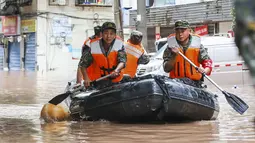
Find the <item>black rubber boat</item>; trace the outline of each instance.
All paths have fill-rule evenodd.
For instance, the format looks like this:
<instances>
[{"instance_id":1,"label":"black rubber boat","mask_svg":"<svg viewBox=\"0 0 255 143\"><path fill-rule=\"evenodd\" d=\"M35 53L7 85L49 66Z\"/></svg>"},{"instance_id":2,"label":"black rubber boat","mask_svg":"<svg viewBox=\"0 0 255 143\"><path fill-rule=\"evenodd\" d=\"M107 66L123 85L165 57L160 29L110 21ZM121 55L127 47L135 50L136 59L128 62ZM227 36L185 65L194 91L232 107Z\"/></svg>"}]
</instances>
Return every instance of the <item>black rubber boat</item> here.
<instances>
[{"instance_id":1,"label":"black rubber boat","mask_svg":"<svg viewBox=\"0 0 255 143\"><path fill-rule=\"evenodd\" d=\"M126 80L120 83L109 86L99 89L90 90L73 95L71 100L70 107L71 116L75 120L98 120L103 119L111 121L136 122L165 121L188 120L213 120L217 118L219 111L219 107L217 97L214 93L210 92L205 88L188 79L171 79L167 77L158 75L147 75L142 77Z\"/></svg>"}]
</instances>

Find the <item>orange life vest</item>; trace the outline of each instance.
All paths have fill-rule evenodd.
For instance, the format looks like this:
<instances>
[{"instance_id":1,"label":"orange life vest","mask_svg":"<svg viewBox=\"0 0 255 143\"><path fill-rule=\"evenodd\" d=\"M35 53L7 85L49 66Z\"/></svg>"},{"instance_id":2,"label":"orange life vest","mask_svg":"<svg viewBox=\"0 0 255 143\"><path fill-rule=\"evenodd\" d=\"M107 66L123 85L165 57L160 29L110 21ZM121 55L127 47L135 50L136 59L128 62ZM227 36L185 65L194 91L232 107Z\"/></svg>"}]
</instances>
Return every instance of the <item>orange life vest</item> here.
<instances>
[{"instance_id":1,"label":"orange life vest","mask_svg":"<svg viewBox=\"0 0 255 143\"><path fill-rule=\"evenodd\" d=\"M180 78L187 77L193 80L199 80L202 78L202 74L201 74L187 61L180 55L178 54L176 58L176 63L175 61L174 69L169 73L170 78ZM198 67L200 67L200 64L198 60L199 59L199 55L201 43L201 41L200 37L196 35L192 35L192 40L190 45L186 51L184 52L177 42L174 34L171 34L168 38L168 45L170 46L179 47L180 52L181 52L189 59Z\"/></svg>"},{"instance_id":2,"label":"orange life vest","mask_svg":"<svg viewBox=\"0 0 255 143\"><path fill-rule=\"evenodd\" d=\"M89 79L93 81L93 80L97 80L96 79L94 75L94 72L97 67L96 65L90 65L87 69L86 67L87 74L89 78ZM84 45L88 46L89 48L91 43L91 42L96 40L100 39L100 38L96 36L91 36L93 37L89 37L89 38L85 40ZM83 48L82 51L83 53Z\"/></svg>"},{"instance_id":3,"label":"orange life vest","mask_svg":"<svg viewBox=\"0 0 255 143\"><path fill-rule=\"evenodd\" d=\"M124 74L126 74L130 75L131 78L134 78L135 76L138 65L138 59L143 55L144 51L145 51L141 45L135 45L133 44L128 40L125 44L124 46L127 54L127 59L126 66L124 70Z\"/></svg>"},{"instance_id":4,"label":"orange life vest","mask_svg":"<svg viewBox=\"0 0 255 143\"><path fill-rule=\"evenodd\" d=\"M86 39L84 43L84 45L88 45L86 46L90 47L91 42L95 40L99 39L101 38L95 35L93 36L92 36Z\"/></svg>"},{"instance_id":5,"label":"orange life vest","mask_svg":"<svg viewBox=\"0 0 255 143\"><path fill-rule=\"evenodd\" d=\"M111 73L116 69L118 62L117 55L118 57L118 52L123 46L123 41L120 39L116 37L115 41L112 47L110 52L107 57L103 54L100 45L100 39L94 40L91 43L91 53L93 57L93 61L92 65L94 68L93 77L91 78L96 79L97 79L103 76L107 75ZM119 76L113 79L112 78L112 82L118 82L122 80L123 76L123 71L121 71Z\"/></svg>"}]
</instances>

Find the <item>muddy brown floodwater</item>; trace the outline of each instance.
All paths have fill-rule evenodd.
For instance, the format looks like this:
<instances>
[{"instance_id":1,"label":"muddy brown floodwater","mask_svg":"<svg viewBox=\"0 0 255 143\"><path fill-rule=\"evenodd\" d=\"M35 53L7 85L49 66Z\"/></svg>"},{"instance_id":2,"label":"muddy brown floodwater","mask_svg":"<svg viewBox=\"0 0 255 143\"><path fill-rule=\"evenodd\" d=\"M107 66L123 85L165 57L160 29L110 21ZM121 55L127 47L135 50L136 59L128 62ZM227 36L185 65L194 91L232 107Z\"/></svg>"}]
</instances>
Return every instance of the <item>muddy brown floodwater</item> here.
<instances>
[{"instance_id":1,"label":"muddy brown floodwater","mask_svg":"<svg viewBox=\"0 0 255 143\"><path fill-rule=\"evenodd\" d=\"M140 142L153 142L157 143L180 142L218 142L222 141L235 142L255 142L254 113L255 115L255 92L252 86L246 85L237 85L237 88L233 88L233 84L221 85L226 91L233 93L241 98L251 106L244 115L240 115L230 107L224 97L213 85L209 85L208 88L219 95L220 109L220 113L217 120L209 121L200 121L188 123L176 123L154 124L125 124L113 123L105 121L91 122L84 121L80 122L69 121L54 123L45 123L39 120L40 111L44 103L50 100L54 96L63 92L67 82L75 76L75 73L65 74L54 72L49 72L45 74L33 72L0 72L0 142L7 143L11 142L28 143L63 143L76 142L87 143L94 142L99 143Z\"/></svg>"}]
</instances>

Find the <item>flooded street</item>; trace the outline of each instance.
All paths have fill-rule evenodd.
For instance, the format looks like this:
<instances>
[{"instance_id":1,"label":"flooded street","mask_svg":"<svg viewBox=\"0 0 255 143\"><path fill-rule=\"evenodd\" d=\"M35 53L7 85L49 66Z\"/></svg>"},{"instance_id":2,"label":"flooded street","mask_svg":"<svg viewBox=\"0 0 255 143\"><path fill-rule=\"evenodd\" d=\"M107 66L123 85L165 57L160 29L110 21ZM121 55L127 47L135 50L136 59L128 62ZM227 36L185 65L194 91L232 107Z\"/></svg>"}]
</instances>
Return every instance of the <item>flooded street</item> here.
<instances>
[{"instance_id":1,"label":"flooded street","mask_svg":"<svg viewBox=\"0 0 255 143\"><path fill-rule=\"evenodd\" d=\"M176 123L154 124L121 124L104 121L92 122L77 122L73 121L53 123L45 123L39 120L41 107L53 97L63 92L68 81L75 77L75 72L68 74L53 72L44 73L28 72L0 72L0 143L16 142L23 143L63 143L76 142L87 143L94 142L99 143L140 142L166 143L171 142L218 142L220 141L255 142L255 129L254 125L255 107L255 92L252 86L248 85L238 85L237 88L233 88L233 84L224 85L218 84L227 91L236 95L245 101L251 107L242 115L240 115L232 109L221 92L212 85L209 85L208 88L219 95L220 109L220 113L216 121L200 121L189 123ZM218 76L223 80L228 80Z\"/></svg>"}]
</instances>

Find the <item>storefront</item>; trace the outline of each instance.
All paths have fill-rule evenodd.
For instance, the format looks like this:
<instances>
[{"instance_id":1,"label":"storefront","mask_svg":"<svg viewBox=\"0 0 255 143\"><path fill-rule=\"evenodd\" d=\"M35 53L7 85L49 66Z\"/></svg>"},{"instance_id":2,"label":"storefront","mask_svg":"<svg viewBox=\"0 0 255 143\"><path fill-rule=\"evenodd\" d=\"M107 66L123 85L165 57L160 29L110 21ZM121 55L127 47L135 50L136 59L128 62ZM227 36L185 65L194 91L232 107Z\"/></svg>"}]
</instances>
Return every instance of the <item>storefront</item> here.
<instances>
[{"instance_id":1,"label":"storefront","mask_svg":"<svg viewBox=\"0 0 255 143\"><path fill-rule=\"evenodd\" d=\"M36 38L35 34L36 30L36 20L34 19L31 19L27 20L22 20L21 23L21 30L25 41L24 42L24 66L25 70L30 71L35 71L36 67Z\"/></svg>"},{"instance_id":2,"label":"storefront","mask_svg":"<svg viewBox=\"0 0 255 143\"><path fill-rule=\"evenodd\" d=\"M4 41L2 47L0 46L0 58L0 70L12 70L10 71L16 70L14 71L24 70L35 71L36 67L36 39L35 35L36 29L36 24L34 19L24 20L20 20L20 16L3 16L1 17L2 23L2 31L3 39L0 40Z\"/></svg>"},{"instance_id":3,"label":"storefront","mask_svg":"<svg viewBox=\"0 0 255 143\"><path fill-rule=\"evenodd\" d=\"M20 60L21 59L20 54L20 44L18 40L16 38L10 37L10 39L8 43L9 55L8 54L9 60L9 70L13 71L17 71L21 69Z\"/></svg>"},{"instance_id":4,"label":"storefront","mask_svg":"<svg viewBox=\"0 0 255 143\"><path fill-rule=\"evenodd\" d=\"M20 60L21 62L20 55L20 40L17 39L19 32L18 25L19 21L20 21L18 16L3 16L2 19L2 27L3 33L5 38L8 39L8 42L6 42L8 49L8 55L4 55L7 56L8 56L8 69L11 70L20 70Z\"/></svg>"}]
</instances>

